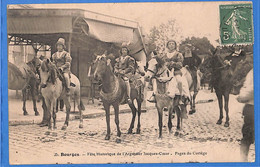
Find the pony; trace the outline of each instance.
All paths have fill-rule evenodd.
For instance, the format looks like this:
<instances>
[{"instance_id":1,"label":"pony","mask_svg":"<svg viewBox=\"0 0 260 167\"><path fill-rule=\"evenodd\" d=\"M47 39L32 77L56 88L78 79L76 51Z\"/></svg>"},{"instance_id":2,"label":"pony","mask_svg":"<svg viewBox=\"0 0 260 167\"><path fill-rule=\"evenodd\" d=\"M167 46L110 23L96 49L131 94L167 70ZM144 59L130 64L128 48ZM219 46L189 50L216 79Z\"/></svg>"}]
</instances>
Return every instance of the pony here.
<instances>
[{"instance_id":1,"label":"pony","mask_svg":"<svg viewBox=\"0 0 260 167\"><path fill-rule=\"evenodd\" d=\"M64 87L62 76L55 65L49 60L51 59L45 59L42 63L40 69L41 85L41 89L42 95L44 98L45 104L50 116L48 125L49 129L52 129L52 118L53 120L53 128L56 129L56 114L55 109L56 111L57 100L63 99L61 100L63 100L66 107L66 118L64 124L61 129L64 130L68 127L70 111L71 110L70 101L70 97L71 96L74 96L76 102L78 106L80 117L80 119L79 128L83 128L83 121L82 110L84 110L84 106L80 98L80 83L78 79L75 75L71 74L71 80L75 86L76 87L71 87L69 96L66 95L65 85Z\"/></svg>"},{"instance_id":2,"label":"pony","mask_svg":"<svg viewBox=\"0 0 260 167\"><path fill-rule=\"evenodd\" d=\"M22 66L17 66L9 62L8 63L8 88L12 90L22 90L23 110L23 115L28 115L28 113L26 107L27 96L28 90L30 91L32 98L34 111L36 116L40 115L39 114L36 103L36 95L38 95L39 77L39 69L41 62L41 61L37 56L33 56L35 57L30 61L25 64L20 65Z\"/></svg>"},{"instance_id":3,"label":"pony","mask_svg":"<svg viewBox=\"0 0 260 167\"><path fill-rule=\"evenodd\" d=\"M103 54L102 56L97 56L96 60L95 61L95 67L94 78L102 83L100 94L106 114L107 132L105 139L105 140L109 140L111 131L110 128L110 106L112 105L114 109L115 113L115 122L117 129L117 142L120 142L119 136L120 138L121 134L121 133L119 125L119 105L121 104L125 104L126 98L126 87L125 83L121 77L117 76L113 73L113 69L111 64L111 60L107 56ZM128 134L131 134L134 127L135 117L136 119L136 113L138 113L138 121L136 133L140 135L140 129L141 125L140 121L141 111L141 106L143 101L142 90L142 86L137 87L133 87L133 85L131 85L131 95L130 97L132 101L135 100L137 101L137 109L134 104L134 103L129 104L130 109L131 107L132 114L132 118L130 126L128 130Z\"/></svg>"},{"instance_id":4,"label":"pony","mask_svg":"<svg viewBox=\"0 0 260 167\"><path fill-rule=\"evenodd\" d=\"M211 84L215 90L216 95L218 100L219 109L220 113L219 118L216 124L220 125L222 124L223 114L223 96L224 98L224 107L226 114L226 120L224 124L224 127L229 127L230 123L229 122L230 118L229 117L229 95L234 85L234 73L236 70L236 66L232 67L228 64L224 63L224 59L220 56L220 51L218 48L213 52L214 53L207 58L206 58L204 62L201 64L200 69L202 73L208 72L211 73Z\"/></svg>"}]
</instances>

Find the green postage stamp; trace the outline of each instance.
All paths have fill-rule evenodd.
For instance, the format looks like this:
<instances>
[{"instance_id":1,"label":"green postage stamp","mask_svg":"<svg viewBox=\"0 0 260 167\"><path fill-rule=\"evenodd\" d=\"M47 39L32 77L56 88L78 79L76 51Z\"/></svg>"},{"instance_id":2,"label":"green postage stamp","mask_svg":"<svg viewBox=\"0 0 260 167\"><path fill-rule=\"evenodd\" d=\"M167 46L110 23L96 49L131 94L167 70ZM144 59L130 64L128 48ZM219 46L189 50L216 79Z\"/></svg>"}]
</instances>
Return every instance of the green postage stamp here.
<instances>
[{"instance_id":1,"label":"green postage stamp","mask_svg":"<svg viewBox=\"0 0 260 167\"><path fill-rule=\"evenodd\" d=\"M228 45L236 43L237 44L253 44L254 37L253 30L253 16L252 3L247 3L249 4L239 4L225 5L221 5L219 6L220 18L220 43L223 45Z\"/></svg>"}]
</instances>

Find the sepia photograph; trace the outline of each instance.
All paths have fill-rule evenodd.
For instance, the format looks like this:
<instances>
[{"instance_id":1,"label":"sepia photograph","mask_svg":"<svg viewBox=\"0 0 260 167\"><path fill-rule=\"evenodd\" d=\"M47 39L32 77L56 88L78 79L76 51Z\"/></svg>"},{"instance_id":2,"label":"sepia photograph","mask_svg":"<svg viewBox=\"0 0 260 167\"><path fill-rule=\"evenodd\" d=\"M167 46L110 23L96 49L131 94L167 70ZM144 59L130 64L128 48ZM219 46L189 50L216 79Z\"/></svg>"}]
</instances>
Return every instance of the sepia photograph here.
<instances>
[{"instance_id":1,"label":"sepia photograph","mask_svg":"<svg viewBox=\"0 0 260 167\"><path fill-rule=\"evenodd\" d=\"M10 165L37 164L96 164L185 163L244 162L255 162L254 84L253 55L254 36L253 5L252 1L212 1L210 2L166 2L90 3L32 4L13 4L7 6L8 96L9 161Z\"/></svg>"}]
</instances>

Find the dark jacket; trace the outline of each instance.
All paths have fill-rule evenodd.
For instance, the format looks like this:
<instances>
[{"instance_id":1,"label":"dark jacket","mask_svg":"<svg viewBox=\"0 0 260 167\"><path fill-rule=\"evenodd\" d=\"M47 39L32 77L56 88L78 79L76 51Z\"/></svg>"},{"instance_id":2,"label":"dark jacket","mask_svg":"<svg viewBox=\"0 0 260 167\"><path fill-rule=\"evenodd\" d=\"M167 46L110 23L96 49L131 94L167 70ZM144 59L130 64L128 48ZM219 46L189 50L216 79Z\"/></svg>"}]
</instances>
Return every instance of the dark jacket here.
<instances>
[{"instance_id":1,"label":"dark jacket","mask_svg":"<svg viewBox=\"0 0 260 167\"><path fill-rule=\"evenodd\" d=\"M115 73L118 73L123 75L124 76L129 77L133 75L135 71L135 59L127 55L123 61L121 56L115 60Z\"/></svg>"},{"instance_id":2,"label":"dark jacket","mask_svg":"<svg viewBox=\"0 0 260 167\"><path fill-rule=\"evenodd\" d=\"M183 54L184 56L183 66L184 66L188 65L191 70L193 70L197 69L200 64L201 64L201 60L197 55L196 53L192 52L191 51L192 57L185 57L185 53Z\"/></svg>"}]
</instances>

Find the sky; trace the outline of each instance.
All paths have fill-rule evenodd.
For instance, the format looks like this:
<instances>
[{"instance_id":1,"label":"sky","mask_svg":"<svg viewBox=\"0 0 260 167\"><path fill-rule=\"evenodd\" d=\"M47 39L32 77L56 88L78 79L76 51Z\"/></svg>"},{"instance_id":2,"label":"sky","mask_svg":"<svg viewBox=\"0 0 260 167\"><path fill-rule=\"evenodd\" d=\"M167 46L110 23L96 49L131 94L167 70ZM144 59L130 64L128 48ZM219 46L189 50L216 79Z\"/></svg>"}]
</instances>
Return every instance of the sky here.
<instances>
[{"instance_id":1,"label":"sky","mask_svg":"<svg viewBox=\"0 0 260 167\"><path fill-rule=\"evenodd\" d=\"M216 40L219 39L219 4L244 3L250 3L248 2L239 2L170 2L136 3L95 3L73 4L35 4L30 6L37 8L61 8L82 9L113 16L135 21L139 22L145 33L149 33L150 29L154 26L158 26L163 23L165 23L169 20L175 19L177 23L181 30L182 35L184 38L193 36L198 37L207 37L214 46L218 46Z\"/></svg>"}]
</instances>

